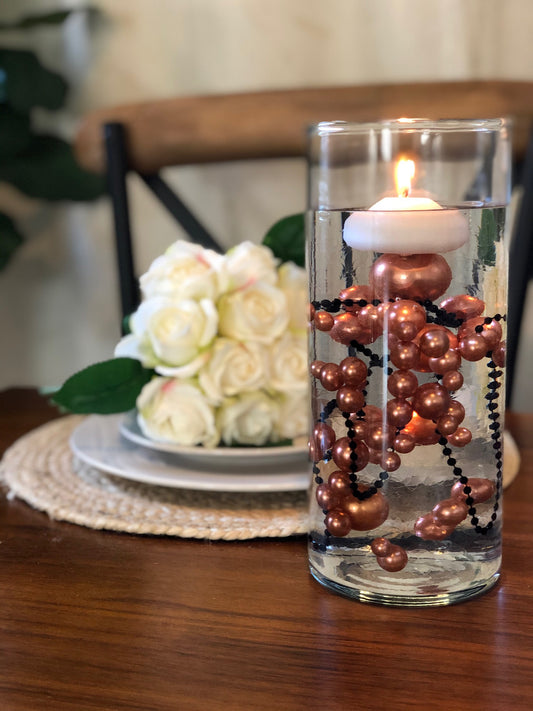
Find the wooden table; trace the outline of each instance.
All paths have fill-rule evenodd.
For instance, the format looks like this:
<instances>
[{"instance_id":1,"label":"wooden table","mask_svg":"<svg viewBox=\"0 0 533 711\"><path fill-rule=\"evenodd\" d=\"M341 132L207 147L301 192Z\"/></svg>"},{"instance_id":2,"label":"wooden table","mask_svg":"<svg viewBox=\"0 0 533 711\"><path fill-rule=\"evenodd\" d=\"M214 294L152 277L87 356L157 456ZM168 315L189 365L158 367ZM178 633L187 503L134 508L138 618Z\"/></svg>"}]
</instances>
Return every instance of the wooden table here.
<instances>
[{"instance_id":1,"label":"wooden table","mask_svg":"<svg viewBox=\"0 0 533 711\"><path fill-rule=\"evenodd\" d=\"M64 710L192 711L377 710L518 711L533 708L533 415L511 415L508 422L523 454L523 469L506 493L504 563L500 584L480 598L451 607L420 609L385 608L361 604L332 594L313 581L308 573L305 538L213 543L100 532L53 521L19 501L0 500L1 635L0 640L0 707L3 711ZM12 390L0 393L0 449L57 414L31 390Z\"/></svg>"}]
</instances>

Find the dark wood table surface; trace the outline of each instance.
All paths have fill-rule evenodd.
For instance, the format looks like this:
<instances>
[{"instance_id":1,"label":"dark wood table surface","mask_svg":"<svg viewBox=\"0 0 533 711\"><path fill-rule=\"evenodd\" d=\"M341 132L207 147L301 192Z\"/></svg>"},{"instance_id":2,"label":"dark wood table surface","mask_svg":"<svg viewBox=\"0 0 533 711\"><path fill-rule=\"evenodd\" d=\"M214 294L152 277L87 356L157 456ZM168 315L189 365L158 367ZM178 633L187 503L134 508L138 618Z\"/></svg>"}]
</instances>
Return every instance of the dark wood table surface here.
<instances>
[{"instance_id":1,"label":"dark wood table surface","mask_svg":"<svg viewBox=\"0 0 533 711\"><path fill-rule=\"evenodd\" d=\"M522 450L522 471L505 493L504 570L498 586L475 600L449 607L418 609L387 608L354 602L324 590L308 575L305 537L241 542L208 542L101 532L52 520L20 501L0 496L0 707L1 711L66 710L279 711L297 709L333 711L421 709L455 711L532 710L533 699L533 415L510 415L507 422ZM12 389L0 393L0 452L25 432L59 414L32 390Z\"/></svg>"}]
</instances>

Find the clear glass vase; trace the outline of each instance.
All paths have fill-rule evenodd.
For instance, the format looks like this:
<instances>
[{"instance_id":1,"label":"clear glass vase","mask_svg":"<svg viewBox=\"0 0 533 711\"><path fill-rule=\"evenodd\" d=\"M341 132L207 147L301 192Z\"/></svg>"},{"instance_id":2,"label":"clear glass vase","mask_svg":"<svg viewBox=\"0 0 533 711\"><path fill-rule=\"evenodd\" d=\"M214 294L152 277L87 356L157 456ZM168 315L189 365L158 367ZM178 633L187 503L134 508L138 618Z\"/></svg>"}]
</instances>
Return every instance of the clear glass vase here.
<instances>
[{"instance_id":1,"label":"clear glass vase","mask_svg":"<svg viewBox=\"0 0 533 711\"><path fill-rule=\"evenodd\" d=\"M310 351L312 419L310 443L314 480L310 503L309 561L312 575L327 587L358 600L384 604L413 606L450 604L482 593L497 582L501 563L501 541L505 334L507 287L507 252L504 235L510 186L509 124L504 120L438 121L404 119L370 124L327 122L312 127L309 134L309 173L308 256L311 310Z\"/></svg>"}]
</instances>

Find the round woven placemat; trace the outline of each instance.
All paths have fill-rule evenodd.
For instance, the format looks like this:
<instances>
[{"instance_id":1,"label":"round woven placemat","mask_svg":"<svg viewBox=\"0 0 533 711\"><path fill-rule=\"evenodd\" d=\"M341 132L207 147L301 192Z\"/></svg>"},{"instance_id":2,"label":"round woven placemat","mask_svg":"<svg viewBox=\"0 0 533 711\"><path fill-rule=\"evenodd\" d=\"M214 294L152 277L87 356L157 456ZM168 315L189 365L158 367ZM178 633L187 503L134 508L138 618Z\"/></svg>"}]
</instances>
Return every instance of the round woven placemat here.
<instances>
[{"instance_id":1,"label":"round woven placemat","mask_svg":"<svg viewBox=\"0 0 533 711\"><path fill-rule=\"evenodd\" d=\"M241 540L262 537L285 537L307 532L306 492L258 493L209 492L170 488L139 483L105 473L76 459L70 450L69 438L73 430L83 419L79 416L68 416L46 424L20 438L5 453L0 469L0 475L12 494L53 518L93 528L133 533L217 540Z\"/></svg>"}]
</instances>

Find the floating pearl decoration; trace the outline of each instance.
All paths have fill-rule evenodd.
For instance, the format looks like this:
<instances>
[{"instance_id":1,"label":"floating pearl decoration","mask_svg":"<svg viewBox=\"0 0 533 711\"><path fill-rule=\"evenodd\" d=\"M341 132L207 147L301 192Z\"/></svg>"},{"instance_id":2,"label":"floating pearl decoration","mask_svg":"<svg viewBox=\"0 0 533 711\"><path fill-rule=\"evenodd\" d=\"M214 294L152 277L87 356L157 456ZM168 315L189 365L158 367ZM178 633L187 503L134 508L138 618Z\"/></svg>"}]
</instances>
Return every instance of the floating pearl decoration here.
<instances>
[{"instance_id":1,"label":"floating pearl decoration","mask_svg":"<svg viewBox=\"0 0 533 711\"><path fill-rule=\"evenodd\" d=\"M368 433L365 440L368 446L373 449L384 449L391 446L394 436L393 430L386 425L380 424L371 424L368 428Z\"/></svg>"},{"instance_id":2,"label":"floating pearl decoration","mask_svg":"<svg viewBox=\"0 0 533 711\"><path fill-rule=\"evenodd\" d=\"M397 336L401 341L412 341L416 336L418 332L418 329L414 322L408 321L403 321L396 324L393 331L393 335Z\"/></svg>"},{"instance_id":3,"label":"floating pearl decoration","mask_svg":"<svg viewBox=\"0 0 533 711\"><path fill-rule=\"evenodd\" d=\"M485 478L469 478L468 483L464 485L459 481L454 484L451 489L451 499L465 500L467 497L471 497L475 504L484 502L492 498L496 490L496 486L494 482ZM468 494L464 492L465 487L469 487L470 491Z\"/></svg>"},{"instance_id":4,"label":"floating pearl decoration","mask_svg":"<svg viewBox=\"0 0 533 711\"><path fill-rule=\"evenodd\" d=\"M468 514L468 508L464 501L460 501L456 499L450 498L437 503L432 510L432 516L436 523L441 524L448 527L452 526L454 527L466 518Z\"/></svg>"},{"instance_id":5,"label":"floating pearl decoration","mask_svg":"<svg viewBox=\"0 0 533 711\"><path fill-rule=\"evenodd\" d=\"M387 538L381 537L377 537L371 542L370 547L373 553L378 557L382 557L387 556L389 552L392 544Z\"/></svg>"},{"instance_id":6,"label":"floating pearl decoration","mask_svg":"<svg viewBox=\"0 0 533 711\"><path fill-rule=\"evenodd\" d=\"M440 304L440 308L449 313L464 321L482 314L485 308L485 303L479 299L466 294L462 294L444 299Z\"/></svg>"},{"instance_id":7,"label":"floating pearl decoration","mask_svg":"<svg viewBox=\"0 0 533 711\"><path fill-rule=\"evenodd\" d=\"M406 370L417 367L419 359L419 348L412 342L403 342L401 341L390 348L390 361L399 369Z\"/></svg>"},{"instance_id":8,"label":"floating pearl decoration","mask_svg":"<svg viewBox=\"0 0 533 711\"><path fill-rule=\"evenodd\" d=\"M320 422L315 424L309 443L309 447L310 455L313 461L318 461L322 459L326 453L334 445L336 438L336 434L332 427L325 423Z\"/></svg>"},{"instance_id":9,"label":"floating pearl decoration","mask_svg":"<svg viewBox=\"0 0 533 711\"><path fill-rule=\"evenodd\" d=\"M378 298L385 299L397 297L422 301L428 299L432 301L445 293L451 283L452 273L450 268L444 257L438 254L411 254L407 255L383 254L374 263L371 268L369 278L370 285Z\"/></svg>"},{"instance_id":10,"label":"floating pearl decoration","mask_svg":"<svg viewBox=\"0 0 533 711\"><path fill-rule=\"evenodd\" d=\"M390 452L386 451L382 456L380 462L379 462L384 471L389 472L393 472L397 470L401 465L401 459L396 452Z\"/></svg>"},{"instance_id":11,"label":"floating pearl decoration","mask_svg":"<svg viewBox=\"0 0 533 711\"><path fill-rule=\"evenodd\" d=\"M340 504L341 498L339 494L333 490L328 484L322 483L316 488L316 498L317 502L322 509L327 511L336 507Z\"/></svg>"},{"instance_id":12,"label":"floating pearl decoration","mask_svg":"<svg viewBox=\"0 0 533 711\"><path fill-rule=\"evenodd\" d=\"M466 360L472 362L478 361L485 357L488 350L488 344L481 334L475 334L462 338L459 342L458 349L462 357Z\"/></svg>"},{"instance_id":13,"label":"floating pearl decoration","mask_svg":"<svg viewBox=\"0 0 533 711\"><path fill-rule=\"evenodd\" d=\"M325 311L316 311L314 317L314 323L317 329L321 331L330 331L334 323L334 319L332 315Z\"/></svg>"},{"instance_id":14,"label":"floating pearl decoration","mask_svg":"<svg viewBox=\"0 0 533 711\"><path fill-rule=\"evenodd\" d=\"M345 385L338 390L336 397L337 405L342 412L354 413L360 410L363 406L365 401L362 392L354 387L353 386Z\"/></svg>"},{"instance_id":15,"label":"floating pearl decoration","mask_svg":"<svg viewBox=\"0 0 533 711\"><path fill-rule=\"evenodd\" d=\"M345 511L335 509L328 512L325 518L325 526L327 530L332 536L341 537L345 536L351 531L351 523L349 515Z\"/></svg>"},{"instance_id":16,"label":"floating pearl decoration","mask_svg":"<svg viewBox=\"0 0 533 711\"><path fill-rule=\"evenodd\" d=\"M325 363L321 369L319 378L322 385L326 390L331 391L338 390L344 383L344 377L338 365L334 363Z\"/></svg>"},{"instance_id":17,"label":"floating pearl decoration","mask_svg":"<svg viewBox=\"0 0 533 711\"><path fill-rule=\"evenodd\" d=\"M356 341L361 344L366 345L370 344L374 339L373 335L370 329L365 329L360 323L357 316L351 313L343 313L335 316L333 325L329 333L332 339L338 342L348 346L352 341Z\"/></svg>"},{"instance_id":18,"label":"floating pearl decoration","mask_svg":"<svg viewBox=\"0 0 533 711\"><path fill-rule=\"evenodd\" d=\"M361 500L351 495L345 498L342 503L343 510L347 513L350 518L352 530L371 530L380 526L387 518L389 511L389 506L387 500L379 490L376 493L368 498ZM358 491L365 491L369 488L361 484Z\"/></svg>"},{"instance_id":19,"label":"floating pearl decoration","mask_svg":"<svg viewBox=\"0 0 533 711\"><path fill-rule=\"evenodd\" d=\"M459 426L459 422L455 418L450 415L445 415L440 416L436 421L436 427L439 433L445 436L447 436L455 432Z\"/></svg>"},{"instance_id":20,"label":"floating pearl decoration","mask_svg":"<svg viewBox=\"0 0 533 711\"><path fill-rule=\"evenodd\" d=\"M461 388L464 382L464 378L462 374L458 371L448 371L443 374L441 384L450 392L454 392Z\"/></svg>"},{"instance_id":21,"label":"floating pearl decoration","mask_svg":"<svg viewBox=\"0 0 533 711\"><path fill-rule=\"evenodd\" d=\"M444 387L436 383L427 383L420 386L413 395L412 404L417 413L422 417L428 419L435 419L444 413L449 405L451 400L449 393Z\"/></svg>"},{"instance_id":22,"label":"floating pearl decoration","mask_svg":"<svg viewBox=\"0 0 533 711\"><path fill-rule=\"evenodd\" d=\"M429 513L418 518L414 526L414 531L415 535L424 540L443 540L450 534L452 529L436 521L431 513Z\"/></svg>"},{"instance_id":23,"label":"floating pearl decoration","mask_svg":"<svg viewBox=\"0 0 533 711\"><path fill-rule=\"evenodd\" d=\"M479 334L486 342L489 349L493 349L499 342L502 336L502 327L496 320L492 320L487 324L483 318L479 317L467 320L458 330L458 338L461 339L470 336L472 336L477 333L476 329L481 328Z\"/></svg>"},{"instance_id":24,"label":"floating pearl decoration","mask_svg":"<svg viewBox=\"0 0 533 711\"><path fill-rule=\"evenodd\" d=\"M387 311L387 321L389 329L391 332L401 338L401 329L399 333L400 325L406 323L411 324L416 328L416 332L423 328L426 323L426 313L424 308L416 302L408 299L403 299L391 304ZM404 340L412 340L408 338Z\"/></svg>"},{"instance_id":25,"label":"floating pearl decoration","mask_svg":"<svg viewBox=\"0 0 533 711\"><path fill-rule=\"evenodd\" d=\"M402 398L395 398L387 402L387 418L390 423L396 427L402 428L409 423L412 417L413 407L410 402Z\"/></svg>"},{"instance_id":26,"label":"floating pearl decoration","mask_svg":"<svg viewBox=\"0 0 533 711\"><path fill-rule=\"evenodd\" d=\"M352 441L349 437L342 437L336 441L332 448L332 454L333 460L338 468L343 471L360 471L368 464L369 458L369 453L368 448L364 442L355 440ZM352 452L357 456L352 459Z\"/></svg>"},{"instance_id":27,"label":"floating pearl decoration","mask_svg":"<svg viewBox=\"0 0 533 711\"><path fill-rule=\"evenodd\" d=\"M310 372L315 378L319 378L322 368L325 364L324 361L316 360L310 363Z\"/></svg>"},{"instance_id":28,"label":"floating pearl decoration","mask_svg":"<svg viewBox=\"0 0 533 711\"><path fill-rule=\"evenodd\" d=\"M406 454L410 452L414 449L416 443L414 438L410 435L404 432L400 432L394 439L393 444L394 450L401 454Z\"/></svg>"},{"instance_id":29,"label":"floating pearl decoration","mask_svg":"<svg viewBox=\"0 0 533 711\"><path fill-rule=\"evenodd\" d=\"M351 481L348 473L338 470L336 470L329 475L328 480L328 485L333 492L343 498L351 492Z\"/></svg>"},{"instance_id":30,"label":"floating pearl decoration","mask_svg":"<svg viewBox=\"0 0 533 711\"><path fill-rule=\"evenodd\" d=\"M463 421L466 413L464 407L461 402L455 399L452 399L449 404L446 410L446 414L451 416L456 419L459 424Z\"/></svg>"},{"instance_id":31,"label":"floating pearl decoration","mask_svg":"<svg viewBox=\"0 0 533 711\"><path fill-rule=\"evenodd\" d=\"M340 370L344 378L345 384L358 387L365 382L368 374L368 370L366 364L360 359L356 357L350 356L343 359L339 364Z\"/></svg>"},{"instance_id":32,"label":"floating pearl decoration","mask_svg":"<svg viewBox=\"0 0 533 711\"><path fill-rule=\"evenodd\" d=\"M450 341L447 334L444 330L433 328L427 328L420 337L419 347L422 352L429 357L442 357L449 349L450 345Z\"/></svg>"},{"instance_id":33,"label":"floating pearl decoration","mask_svg":"<svg viewBox=\"0 0 533 711\"><path fill-rule=\"evenodd\" d=\"M443 356L436 358L428 358L428 364L431 371L438 374L443 374L449 371L456 371L460 367L461 361L461 356L457 351L450 349Z\"/></svg>"},{"instance_id":34,"label":"floating pearl decoration","mask_svg":"<svg viewBox=\"0 0 533 711\"><path fill-rule=\"evenodd\" d=\"M373 298L372 289L367 285L353 285L342 290L339 294L340 301L351 300L355 302L364 301L370 302ZM357 303L351 306L343 304L344 311L356 313L359 312L362 307Z\"/></svg>"},{"instance_id":35,"label":"floating pearl decoration","mask_svg":"<svg viewBox=\"0 0 533 711\"><path fill-rule=\"evenodd\" d=\"M395 397L399 398L412 396L418 387L418 380L415 374L409 370L397 370L388 377L387 383L387 387L390 393Z\"/></svg>"},{"instance_id":36,"label":"floating pearl decoration","mask_svg":"<svg viewBox=\"0 0 533 711\"><path fill-rule=\"evenodd\" d=\"M386 556L378 556L376 559L379 566L388 572L398 572L404 568L408 561L408 556L405 550L399 546L392 543Z\"/></svg>"},{"instance_id":37,"label":"floating pearl decoration","mask_svg":"<svg viewBox=\"0 0 533 711\"><path fill-rule=\"evenodd\" d=\"M351 426L354 433L353 438L356 440L365 440L367 436L368 432L368 426L366 421L358 419L350 419Z\"/></svg>"},{"instance_id":38,"label":"floating pearl decoration","mask_svg":"<svg viewBox=\"0 0 533 711\"><path fill-rule=\"evenodd\" d=\"M502 340L496 347L493 351L492 357L494 362L496 366L501 367L505 367L506 353L506 342Z\"/></svg>"},{"instance_id":39,"label":"floating pearl decoration","mask_svg":"<svg viewBox=\"0 0 533 711\"><path fill-rule=\"evenodd\" d=\"M375 423L379 423L383 422L383 414L382 409L378 407L373 405L366 405L363 409L364 414L364 418L369 425Z\"/></svg>"},{"instance_id":40,"label":"floating pearl decoration","mask_svg":"<svg viewBox=\"0 0 533 711\"><path fill-rule=\"evenodd\" d=\"M463 447L470 443L472 439L472 434L470 430L464 427L459 427L455 432L447 437L448 443L452 445L458 447Z\"/></svg>"}]
</instances>

